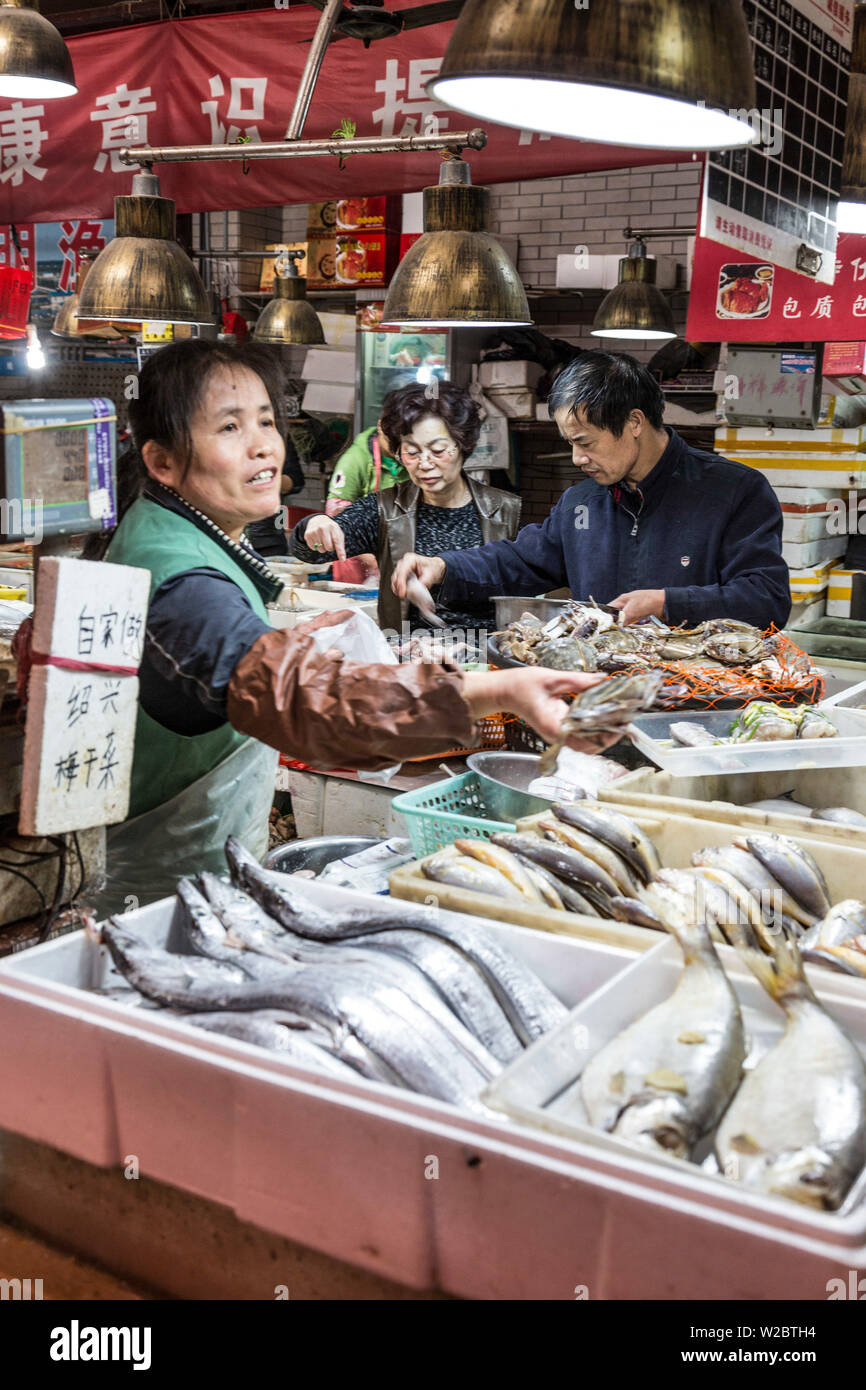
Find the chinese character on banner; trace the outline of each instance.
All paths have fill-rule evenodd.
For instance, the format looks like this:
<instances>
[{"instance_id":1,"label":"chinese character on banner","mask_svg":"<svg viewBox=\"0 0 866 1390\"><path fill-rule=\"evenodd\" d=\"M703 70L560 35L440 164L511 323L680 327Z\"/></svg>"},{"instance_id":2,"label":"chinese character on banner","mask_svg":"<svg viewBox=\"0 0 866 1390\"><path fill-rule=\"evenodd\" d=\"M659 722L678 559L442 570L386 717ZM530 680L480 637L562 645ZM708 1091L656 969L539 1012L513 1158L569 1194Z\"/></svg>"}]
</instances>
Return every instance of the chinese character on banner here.
<instances>
[{"instance_id":1,"label":"chinese character on banner","mask_svg":"<svg viewBox=\"0 0 866 1390\"><path fill-rule=\"evenodd\" d=\"M866 298L862 295L858 295L853 302L852 311L854 316L859 317L866 316Z\"/></svg>"},{"instance_id":2,"label":"chinese character on banner","mask_svg":"<svg viewBox=\"0 0 866 1390\"><path fill-rule=\"evenodd\" d=\"M787 319L793 319L798 318L802 315L799 309L799 301L792 298L788 298L783 307L783 317Z\"/></svg>"},{"instance_id":3,"label":"chinese character on banner","mask_svg":"<svg viewBox=\"0 0 866 1390\"><path fill-rule=\"evenodd\" d=\"M42 145L49 133L41 127L39 118L44 115L44 106L27 106L16 100L8 109L0 114L0 182L9 182L16 187L22 185L24 173L39 181L45 178L46 170L38 166Z\"/></svg>"},{"instance_id":4,"label":"chinese character on banner","mask_svg":"<svg viewBox=\"0 0 866 1390\"><path fill-rule=\"evenodd\" d=\"M820 318L830 318L833 304L833 296L826 295L819 297L812 311L810 316L816 316Z\"/></svg>"},{"instance_id":5,"label":"chinese character on banner","mask_svg":"<svg viewBox=\"0 0 866 1390\"><path fill-rule=\"evenodd\" d=\"M16 224L16 231L20 248L20 255L12 238L11 229L8 225L0 225L0 264L4 265L19 266L23 265L30 269L35 271L35 240L34 229L31 224Z\"/></svg>"},{"instance_id":6,"label":"chinese character on banner","mask_svg":"<svg viewBox=\"0 0 866 1390\"><path fill-rule=\"evenodd\" d=\"M230 95L225 116L227 121L247 121L256 122L264 119L264 112L267 78L234 78L230 78ZM201 102L201 111L210 118L210 144L236 144L239 135L244 134L250 142L261 142L261 135L255 123L242 126L231 124L226 129L219 117L219 99L225 96L223 80L218 74L209 78L210 100Z\"/></svg>"},{"instance_id":7,"label":"chinese character on banner","mask_svg":"<svg viewBox=\"0 0 866 1390\"><path fill-rule=\"evenodd\" d=\"M385 77L375 83L375 91L383 93L383 105L372 112L373 123L381 127L380 134L386 137L422 132L432 123L436 132L449 129L449 109L429 100L424 89L425 83L438 72L442 61L441 57L409 60L408 69L408 91L407 78L399 76L400 64L398 59L387 59ZM397 117L404 117L401 127L396 129Z\"/></svg>"},{"instance_id":8,"label":"chinese character on banner","mask_svg":"<svg viewBox=\"0 0 866 1390\"><path fill-rule=\"evenodd\" d=\"M74 276L80 266L82 254L91 250L95 253L102 250L106 244L106 240L102 233L103 222L99 221L80 220L75 222L67 221L61 222L61 235L58 241L58 246L64 257L63 264L58 283L59 290L66 292L71 289Z\"/></svg>"},{"instance_id":9,"label":"chinese character on banner","mask_svg":"<svg viewBox=\"0 0 866 1390\"><path fill-rule=\"evenodd\" d=\"M110 168L113 173L130 171L140 166L120 164L118 155L121 148L148 144L148 113L156 110L156 102L143 100L152 95L150 86L131 91L125 83L120 83L113 93L96 97L96 107L103 106L105 110L95 110L90 113L90 120L102 122L102 148L92 167L98 172L103 172L110 161Z\"/></svg>"}]
</instances>

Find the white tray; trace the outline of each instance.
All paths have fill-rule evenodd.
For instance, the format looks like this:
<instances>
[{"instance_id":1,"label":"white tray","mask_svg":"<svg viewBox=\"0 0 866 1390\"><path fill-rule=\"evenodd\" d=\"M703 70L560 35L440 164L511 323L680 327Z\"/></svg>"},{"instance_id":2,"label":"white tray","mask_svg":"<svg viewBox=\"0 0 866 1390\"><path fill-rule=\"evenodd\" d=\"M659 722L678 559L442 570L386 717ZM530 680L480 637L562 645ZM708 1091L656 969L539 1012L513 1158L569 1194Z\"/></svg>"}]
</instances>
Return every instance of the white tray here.
<instances>
[{"instance_id":1,"label":"white tray","mask_svg":"<svg viewBox=\"0 0 866 1390\"><path fill-rule=\"evenodd\" d=\"M809 768L866 766L866 717L859 712L832 706L823 710L838 730L838 737L834 738L742 743L688 747L676 745L670 737L670 723L685 722L699 725L718 738L727 736L738 715L736 710L704 712L674 711L638 716L627 729L633 743L649 758L666 771L679 776L720 773L792 770Z\"/></svg>"},{"instance_id":2,"label":"white tray","mask_svg":"<svg viewBox=\"0 0 866 1390\"><path fill-rule=\"evenodd\" d=\"M701 1174L702 1179L737 1193L750 1190L717 1172L712 1154L713 1133L701 1141L692 1160L679 1159L632 1143L592 1126L579 1098L573 1102L574 1113L567 1118L556 1111L556 1098L580 1076L584 1064L630 1024L671 995L683 969L682 951L670 937L642 955L622 974L578 1005L561 1025L538 1040L491 1082L483 1095L488 1104L524 1122L587 1142L593 1140L612 1153L640 1155L646 1161L690 1175ZM750 1069L771 1050L784 1031L785 1017L731 947L718 947L718 953L740 1002L746 1036L746 1069ZM834 1019L844 1027L866 1058L866 998L857 998L846 989L838 991L825 975L815 991ZM819 1213L820 1221L836 1224L858 1210L866 1192L865 1167L838 1212ZM789 1213L799 1205L783 1197L766 1196L762 1199ZM866 1227L866 1210L863 1206L860 1219Z\"/></svg>"}]
</instances>

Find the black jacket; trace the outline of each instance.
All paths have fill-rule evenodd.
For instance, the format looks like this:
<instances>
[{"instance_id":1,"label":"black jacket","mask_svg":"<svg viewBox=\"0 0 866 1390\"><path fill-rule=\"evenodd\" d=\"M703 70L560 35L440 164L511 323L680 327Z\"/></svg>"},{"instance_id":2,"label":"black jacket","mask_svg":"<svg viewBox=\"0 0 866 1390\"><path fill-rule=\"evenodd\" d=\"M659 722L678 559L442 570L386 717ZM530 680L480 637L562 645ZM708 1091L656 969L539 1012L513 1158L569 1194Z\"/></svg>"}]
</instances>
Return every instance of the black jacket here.
<instances>
[{"instance_id":1,"label":"black jacket","mask_svg":"<svg viewBox=\"0 0 866 1390\"><path fill-rule=\"evenodd\" d=\"M781 628L788 619L791 605L788 570L781 552L782 519L780 506L767 480L759 472L720 456L691 448L671 429L668 447L639 489L603 486L587 479L568 489L544 523L524 527L513 541L501 540L477 548L445 553L447 572L438 595L445 604L460 598L476 600L496 594L535 595L567 585L575 598L607 602L626 592L642 589L665 589L665 619L672 624L692 626L715 616L739 619L764 629L773 624Z\"/></svg>"}]
</instances>

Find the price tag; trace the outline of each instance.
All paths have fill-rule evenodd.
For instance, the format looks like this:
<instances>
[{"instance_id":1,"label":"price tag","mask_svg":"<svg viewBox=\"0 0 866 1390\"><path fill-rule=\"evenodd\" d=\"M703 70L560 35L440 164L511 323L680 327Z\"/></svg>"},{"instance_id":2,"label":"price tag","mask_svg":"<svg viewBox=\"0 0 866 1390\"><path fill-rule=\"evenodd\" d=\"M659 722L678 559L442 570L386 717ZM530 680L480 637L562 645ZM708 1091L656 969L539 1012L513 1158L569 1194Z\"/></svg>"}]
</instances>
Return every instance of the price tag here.
<instances>
[{"instance_id":1,"label":"price tag","mask_svg":"<svg viewBox=\"0 0 866 1390\"><path fill-rule=\"evenodd\" d=\"M147 343L161 343L173 340L173 326L172 322L154 321L144 321L142 325L142 342Z\"/></svg>"}]
</instances>

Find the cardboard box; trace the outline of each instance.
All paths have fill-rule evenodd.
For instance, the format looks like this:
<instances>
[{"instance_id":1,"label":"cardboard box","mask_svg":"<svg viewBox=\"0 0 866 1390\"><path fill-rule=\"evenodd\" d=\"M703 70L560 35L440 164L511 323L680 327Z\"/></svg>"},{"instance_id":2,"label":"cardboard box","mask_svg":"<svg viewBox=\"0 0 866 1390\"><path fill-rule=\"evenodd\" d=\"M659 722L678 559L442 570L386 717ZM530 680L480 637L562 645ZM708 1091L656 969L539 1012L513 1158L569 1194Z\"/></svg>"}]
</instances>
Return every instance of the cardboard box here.
<instances>
[{"instance_id":1,"label":"cardboard box","mask_svg":"<svg viewBox=\"0 0 866 1390\"><path fill-rule=\"evenodd\" d=\"M302 380L354 386L355 376L355 352L332 348L312 347L307 352L302 372Z\"/></svg>"},{"instance_id":2,"label":"cardboard box","mask_svg":"<svg viewBox=\"0 0 866 1390\"><path fill-rule=\"evenodd\" d=\"M308 240L307 269L307 286L314 289L331 288L336 287L336 241L333 237Z\"/></svg>"},{"instance_id":3,"label":"cardboard box","mask_svg":"<svg viewBox=\"0 0 866 1390\"><path fill-rule=\"evenodd\" d=\"M490 401L500 413L510 418L521 419L528 419L535 418L536 408L536 397L534 391L519 387L491 387L486 389L485 394Z\"/></svg>"},{"instance_id":4,"label":"cardboard box","mask_svg":"<svg viewBox=\"0 0 866 1390\"><path fill-rule=\"evenodd\" d=\"M502 387L507 388L535 388L544 370L538 363L520 360L516 361L487 361L480 364L478 378L483 389Z\"/></svg>"},{"instance_id":5,"label":"cardboard box","mask_svg":"<svg viewBox=\"0 0 866 1390\"><path fill-rule=\"evenodd\" d=\"M354 314L346 314L327 312L320 312L318 316L322 325L326 343L330 346L354 351L357 326Z\"/></svg>"},{"instance_id":6,"label":"cardboard box","mask_svg":"<svg viewBox=\"0 0 866 1390\"><path fill-rule=\"evenodd\" d=\"M397 264L399 252L399 236L393 232L381 231L338 234L336 238L336 283L340 285L359 286L387 286Z\"/></svg>"},{"instance_id":7,"label":"cardboard box","mask_svg":"<svg viewBox=\"0 0 866 1390\"><path fill-rule=\"evenodd\" d=\"M346 198L336 202L336 232L400 231L402 222L402 200L400 195Z\"/></svg>"},{"instance_id":8,"label":"cardboard box","mask_svg":"<svg viewBox=\"0 0 866 1390\"><path fill-rule=\"evenodd\" d=\"M336 235L337 202L333 200L328 202L311 203L307 204L307 238L327 238Z\"/></svg>"},{"instance_id":9,"label":"cardboard box","mask_svg":"<svg viewBox=\"0 0 866 1390\"><path fill-rule=\"evenodd\" d=\"M332 416L337 415L353 416L355 407L355 386L311 381L306 387L303 400L303 409L310 413Z\"/></svg>"}]
</instances>

